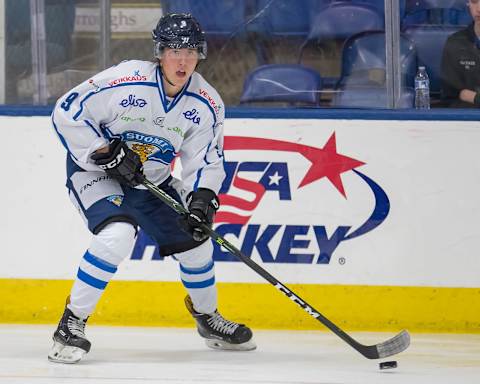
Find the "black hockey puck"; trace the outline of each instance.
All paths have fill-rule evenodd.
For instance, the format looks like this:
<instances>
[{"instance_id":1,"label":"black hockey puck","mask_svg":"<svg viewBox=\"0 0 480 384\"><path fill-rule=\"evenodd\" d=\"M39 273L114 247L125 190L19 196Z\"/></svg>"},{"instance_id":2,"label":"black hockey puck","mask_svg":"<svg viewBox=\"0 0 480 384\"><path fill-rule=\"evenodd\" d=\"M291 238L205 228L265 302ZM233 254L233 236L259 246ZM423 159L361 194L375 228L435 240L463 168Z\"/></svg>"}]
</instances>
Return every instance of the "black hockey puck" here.
<instances>
[{"instance_id":1,"label":"black hockey puck","mask_svg":"<svg viewBox=\"0 0 480 384\"><path fill-rule=\"evenodd\" d=\"M397 361L385 361L387 362L383 362L379 363L379 367L381 370L397 368Z\"/></svg>"}]
</instances>

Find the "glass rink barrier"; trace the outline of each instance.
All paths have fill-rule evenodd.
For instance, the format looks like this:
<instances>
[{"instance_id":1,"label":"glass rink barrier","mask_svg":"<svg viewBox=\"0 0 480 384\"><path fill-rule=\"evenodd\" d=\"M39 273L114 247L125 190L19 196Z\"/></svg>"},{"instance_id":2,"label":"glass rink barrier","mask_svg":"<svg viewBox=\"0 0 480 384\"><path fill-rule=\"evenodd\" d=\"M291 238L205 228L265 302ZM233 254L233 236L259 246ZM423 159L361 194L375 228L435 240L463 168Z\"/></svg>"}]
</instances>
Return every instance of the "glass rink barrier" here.
<instances>
[{"instance_id":1,"label":"glass rink barrier","mask_svg":"<svg viewBox=\"0 0 480 384\"><path fill-rule=\"evenodd\" d=\"M0 48L4 54L0 55L0 104L51 105L68 90L102 70L125 60L154 60L151 32L162 15L173 12L186 12L195 15L205 32L208 44L207 58L199 63L198 70L219 92L227 106L267 106L325 108L415 108L414 78L419 66L425 67L428 75L431 107L476 108L480 102L480 96L475 98L480 82L478 74L478 47L472 15L476 13L477 2L464 0L153 0L130 1L125 0L2 0L0 4Z\"/></svg>"}]
</instances>

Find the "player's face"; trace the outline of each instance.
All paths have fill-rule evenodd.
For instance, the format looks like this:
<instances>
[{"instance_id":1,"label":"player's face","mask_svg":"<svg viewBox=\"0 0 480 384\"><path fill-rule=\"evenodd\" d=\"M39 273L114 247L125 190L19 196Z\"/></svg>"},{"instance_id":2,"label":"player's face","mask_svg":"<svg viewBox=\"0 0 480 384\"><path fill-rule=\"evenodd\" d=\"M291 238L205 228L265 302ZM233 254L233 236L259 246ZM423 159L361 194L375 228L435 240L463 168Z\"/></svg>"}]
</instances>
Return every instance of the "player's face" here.
<instances>
[{"instance_id":1,"label":"player's face","mask_svg":"<svg viewBox=\"0 0 480 384\"><path fill-rule=\"evenodd\" d=\"M480 0L469 0L468 4L470 12L471 15L475 22L476 23L480 23Z\"/></svg>"},{"instance_id":2,"label":"player's face","mask_svg":"<svg viewBox=\"0 0 480 384\"><path fill-rule=\"evenodd\" d=\"M198 50L186 48L177 49L165 48L161 58L162 70L169 80L177 86L182 87L187 81L194 71L198 62L199 58Z\"/></svg>"}]
</instances>

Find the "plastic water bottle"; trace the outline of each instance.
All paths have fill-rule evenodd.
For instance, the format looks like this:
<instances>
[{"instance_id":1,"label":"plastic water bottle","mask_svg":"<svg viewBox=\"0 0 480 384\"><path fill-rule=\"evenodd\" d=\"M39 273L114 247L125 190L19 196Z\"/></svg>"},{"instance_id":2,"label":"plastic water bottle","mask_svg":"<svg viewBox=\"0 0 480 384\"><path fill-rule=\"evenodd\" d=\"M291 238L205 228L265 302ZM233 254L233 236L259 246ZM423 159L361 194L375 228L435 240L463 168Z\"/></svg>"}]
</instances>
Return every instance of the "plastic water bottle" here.
<instances>
[{"instance_id":1,"label":"plastic water bottle","mask_svg":"<svg viewBox=\"0 0 480 384\"><path fill-rule=\"evenodd\" d=\"M429 79L428 75L424 66L420 66L417 73L415 77L415 109L430 109L430 94Z\"/></svg>"}]
</instances>

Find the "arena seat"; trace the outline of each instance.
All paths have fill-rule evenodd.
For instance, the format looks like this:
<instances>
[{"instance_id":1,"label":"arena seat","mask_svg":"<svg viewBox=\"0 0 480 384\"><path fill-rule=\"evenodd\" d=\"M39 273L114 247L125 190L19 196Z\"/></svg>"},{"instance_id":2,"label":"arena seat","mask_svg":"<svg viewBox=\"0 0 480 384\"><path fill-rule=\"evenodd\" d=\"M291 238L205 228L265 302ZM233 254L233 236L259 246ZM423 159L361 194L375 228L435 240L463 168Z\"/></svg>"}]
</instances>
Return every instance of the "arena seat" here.
<instances>
[{"instance_id":1,"label":"arena seat","mask_svg":"<svg viewBox=\"0 0 480 384\"><path fill-rule=\"evenodd\" d=\"M385 31L371 31L369 32L363 32L353 36L346 40L342 52L342 66L340 79L337 84L336 88L340 88L348 83L350 86L354 85L385 86L386 63L385 42ZM417 68L416 50L413 43L405 36L401 34L400 43L400 59L402 78L402 86L412 87Z\"/></svg>"},{"instance_id":2,"label":"arena seat","mask_svg":"<svg viewBox=\"0 0 480 384\"><path fill-rule=\"evenodd\" d=\"M318 105L319 101L319 93L322 87L322 79L319 73L311 69L301 65L295 64L288 65L280 64L272 64L258 67L248 74L245 80L242 94L240 100L240 104L260 102L282 102L296 104Z\"/></svg>"},{"instance_id":3,"label":"arena seat","mask_svg":"<svg viewBox=\"0 0 480 384\"><path fill-rule=\"evenodd\" d=\"M226 36L233 34L237 34L245 32L246 11L245 6L245 0L203 0L199 1L195 0L165 0L161 2L165 13L172 12L176 12L191 13L199 22L207 35Z\"/></svg>"},{"instance_id":4,"label":"arena seat","mask_svg":"<svg viewBox=\"0 0 480 384\"><path fill-rule=\"evenodd\" d=\"M319 9L311 18L309 33L307 37L310 40L319 39L317 40L328 39L343 39L363 31L384 29L384 15L378 12L376 8L370 4L362 2L335 1Z\"/></svg>"},{"instance_id":5,"label":"arena seat","mask_svg":"<svg viewBox=\"0 0 480 384\"><path fill-rule=\"evenodd\" d=\"M318 5L314 4L312 0L258 0L256 6L256 17L258 17L260 26L258 32L264 34L273 36L294 37L299 36L306 37L309 30L309 21L311 12L311 8ZM319 0L314 3L324 3L330 0Z\"/></svg>"},{"instance_id":6,"label":"arena seat","mask_svg":"<svg viewBox=\"0 0 480 384\"><path fill-rule=\"evenodd\" d=\"M344 1L340 1L331 3L315 12L311 19L309 32L299 51L299 62L301 62L304 48L311 42L334 39L345 39L360 32L366 31L384 29L384 16L372 5L365 3L355 3Z\"/></svg>"},{"instance_id":7,"label":"arena seat","mask_svg":"<svg viewBox=\"0 0 480 384\"><path fill-rule=\"evenodd\" d=\"M380 14L384 15L385 11L385 1L383 0L350 0L353 2L351 3L360 4L367 4L374 7L376 9L380 12ZM399 11L400 19L402 20L405 14L405 4L406 0L399 0ZM336 0L331 0L334 1L338 1Z\"/></svg>"},{"instance_id":8,"label":"arena seat","mask_svg":"<svg viewBox=\"0 0 480 384\"><path fill-rule=\"evenodd\" d=\"M473 21L469 13L467 5L467 0L406 0L405 7L405 14L402 20L402 29L415 25L467 25Z\"/></svg>"},{"instance_id":9,"label":"arena seat","mask_svg":"<svg viewBox=\"0 0 480 384\"><path fill-rule=\"evenodd\" d=\"M430 80L430 92L433 97L439 97L441 85L441 60L444 46L448 37L464 27L459 26L413 26L405 29L404 34L415 44L417 55L418 65L422 65L426 67L426 70Z\"/></svg>"}]
</instances>

